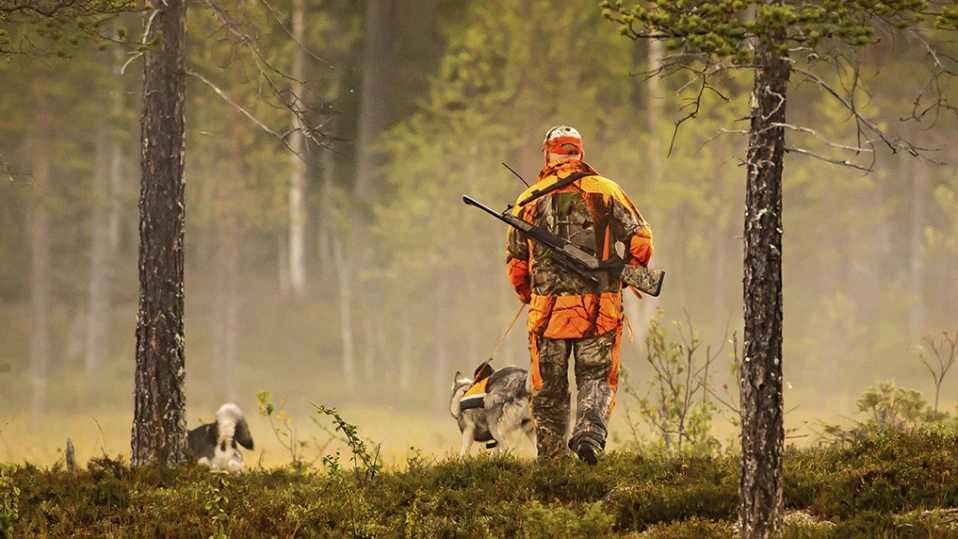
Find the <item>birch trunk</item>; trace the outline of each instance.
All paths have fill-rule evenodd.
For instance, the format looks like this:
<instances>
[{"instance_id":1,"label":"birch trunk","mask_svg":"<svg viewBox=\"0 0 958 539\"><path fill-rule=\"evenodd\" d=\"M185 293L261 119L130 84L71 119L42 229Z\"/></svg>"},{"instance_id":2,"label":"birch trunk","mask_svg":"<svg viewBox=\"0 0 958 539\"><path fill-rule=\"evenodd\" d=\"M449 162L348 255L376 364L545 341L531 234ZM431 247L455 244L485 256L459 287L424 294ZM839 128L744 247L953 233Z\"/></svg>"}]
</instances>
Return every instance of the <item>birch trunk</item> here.
<instances>
[{"instance_id":1,"label":"birch trunk","mask_svg":"<svg viewBox=\"0 0 958 539\"><path fill-rule=\"evenodd\" d=\"M295 110L292 114L292 132L289 139L292 152L290 157L291 169L291 176L289 196L289 249L290 289L294 297L299 301L305 295L306 281L305 234L306 221L305 188L305 138L302 132L302 124ZM302 109L302 100L304 93L304 76L305 52L303 48L305 15L304 0L293 0L293 17L292 32L295 41L292 60L292 88L294 109Z\"/></svg>"}]
</instances>

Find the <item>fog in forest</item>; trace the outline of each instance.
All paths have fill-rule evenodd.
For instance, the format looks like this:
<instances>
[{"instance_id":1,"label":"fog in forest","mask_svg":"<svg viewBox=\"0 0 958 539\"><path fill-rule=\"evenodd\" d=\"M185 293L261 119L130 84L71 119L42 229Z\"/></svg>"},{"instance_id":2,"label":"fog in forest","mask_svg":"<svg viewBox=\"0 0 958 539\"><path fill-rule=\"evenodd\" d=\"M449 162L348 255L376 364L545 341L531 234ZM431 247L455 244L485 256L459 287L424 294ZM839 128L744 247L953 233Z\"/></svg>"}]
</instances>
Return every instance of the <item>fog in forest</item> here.
<instances>
[{"instance_id":1,"label":"fog in forest","mask_svg":"<svg viewBox=\"0 0 958 539\"><path fill-rule=\"evenodd\" d=\"M715 434L723 444L734 442L733 413L716 398L735 393L732 336L741 347L745 135L751 77L731 71L709 80L710 88L683 71L663 79L642 76L673 54L663 47L622 37L592 0L562 2L421 0L364 2L306 0L300 28L294 24L298 1L247 4L238 26L258 41L254 55L208 11L190 5L186 113L186 393L189 427L210 421L219 404L234 401L245 411L258 446L246 462L285 463L290 457L272 428L293 428L312 459L328 435L312 422L316 405L334 406L382 449L387 465L416 449L438 456L457 450L459 434L448 409L455 371L469 374L490 355L521 305L505 276L505 225L460 201L465 193L501 211L526 188L501 162L532 182L542 166L541 139L552 125L567 124L580 130L587 162L621 185L651 226L656 250L650 265L668 273L660 297L638 299L626 292L625 309L635 339L622 345L621 365L635 394L619 389L609 448L620 447L650 431L634 412L652 374L645 340L650 318L661 319L672 342L691 326L701 338L700 362L709 354ZM137 300L140 86L144 69L134 47L82 41L57 57L58 43L28 54L0 53L0 446L0 461L24 459L51 465L70 436L82 460L102 453L129 455ZM840 59L824 69L834 86L854 89L860 108L895 136L934 150L922 158L895 152L828 99L817 85L791 80L788 117L797 128L788 131L784 183L784 366L786 426L794 444L814 444L823 423L852 423L860 393L889 379L934 401L936 389L916 347L925 335L958 330L958 159L953 111L926 109L933 73L915 65L928 54L902 34L863 54L860 77ZM322 132L321 138L285 135L297 120L265 89L265 74L305 98L297 105ZM524 314L498 349L492 365L529 365ZM258 392L266 390L291 423L259 415ZM939 409L956 413L958 379L943 382ZM138 35L145 17L126 13L110 23ZM677 125L701 98L696 117ZM867 149L856 154L824 140ZM795 149L861 167L834 164Z\"/></svg>"}]
</instances>

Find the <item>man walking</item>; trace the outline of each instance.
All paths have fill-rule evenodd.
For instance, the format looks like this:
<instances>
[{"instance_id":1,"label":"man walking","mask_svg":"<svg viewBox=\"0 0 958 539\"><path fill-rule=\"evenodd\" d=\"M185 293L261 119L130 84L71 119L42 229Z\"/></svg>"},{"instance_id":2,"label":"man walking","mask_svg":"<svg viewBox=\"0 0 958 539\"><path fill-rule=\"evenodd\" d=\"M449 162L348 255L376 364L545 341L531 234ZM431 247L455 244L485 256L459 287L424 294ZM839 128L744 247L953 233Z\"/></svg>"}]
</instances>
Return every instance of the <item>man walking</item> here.
<instances>
[{"instance_id":1,"label":"man walking","mask_svg":"<svg viewBox=\"0 0 958 539\"><path fill-rule=\"evenodd\" d=\"M532 413L536 428L538 460L543 463L565 454L564 443L570 417L570 395L568 383L568 360L571 353L575 358L574 368L578 392L576 421L567 445L583 460L594 466L605 445L608 423L616 396L623 315L621 282L613 264L600 285L594 285L562 267L549 248L526 238L521 231L510 227L507 238L507 270L509 278L519 298L530 305L528 323L531 360ZM543 146L545 164L534 185L521 195L513 209L513 215L564 238L603 261L617 258L616 244L623 243L625 264L647 266L653 253L651 229L617 183L601 176L583 160L583 148L580 134L572 127L558 126L548 130Z\"/></svg>"}]
</instances>

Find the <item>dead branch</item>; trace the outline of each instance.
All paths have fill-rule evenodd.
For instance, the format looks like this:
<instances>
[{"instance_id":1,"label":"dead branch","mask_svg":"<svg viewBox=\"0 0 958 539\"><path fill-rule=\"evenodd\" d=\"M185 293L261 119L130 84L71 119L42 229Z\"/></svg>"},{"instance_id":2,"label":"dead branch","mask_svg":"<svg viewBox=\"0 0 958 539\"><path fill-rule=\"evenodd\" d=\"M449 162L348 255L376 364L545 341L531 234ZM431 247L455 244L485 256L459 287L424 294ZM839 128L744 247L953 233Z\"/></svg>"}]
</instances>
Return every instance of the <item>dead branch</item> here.
<instances>
[{"instance_id":1,"label":"dead branch","mask_svg":"<svg viewBox=\"0 0 958 539\"><path fill-rule=\"evenodd\" d=\"M670 143L667 158L671 156L679 128L686 121L696 118L700 110L702 99L706 90L710 90L721 98L727 104L731 100L708 83L708 77L725 69L727 67L723 64L719 64L712 66L711 71L707 59L706 66L698 73L701 80L701 85L697 94L692 103L681 107L685 109L691 108L692 110L676 122ZM676 93L680 93L687 85L679 89Z\"/></svg>"},{"instance_id":2,"label":"dead branch","mask_svg":"<svg viewBox=\"0 0 958 539\"><path fill-rule=\"evenodd\" d=\"M262 52L256 42L255 38L242 29L243 25L232 18L228 12L218 6L214 0L204 0L216 19L221 23L223 29L249 51L250 57L258 70L261 82L265 82L273 96L281 103L282 107L290 111L296 117L304 136L319 147L328 148L330 139L321 132L323 124L314 125L309 118L310 108L304 107L305 100L290 89L282 87L273 77L278 77L287 82L299 82L275 67ZM315 109L323 109L323 106Z\"/></svg>"},{"instance_id":3,"label":"dead branch","mask_svg":"<svg viewBox=\"0 0 958 539\"><path fill-rule=\"evenodd\" d=\"M879 137L884 144L895 154L899 150L903 150L916 157L920 157L922 153L932 149L916 147L904 139L892 139L877 125L871 120L860 113L854 103L843 96L834 88L819 76L796 66L792 63L791 70L805 77L816 84L830 94L863 125ZM836 164L845 164L840 162Z\"/></svg>"},{"instance_id":4,"label":"dead branch","mask_svg":"<svg viewBox=\"0 0 958 539\"><path fill-rule=\"evenodd\" d=\"M311 50L302 43L296 39L292 32L283 22L279 14L267 0L258 0L268 9L275 20L293 42L312 58L330 68L334 67L331 63L313 53Z\"/></svg>"},{"instance_id":5,"label":"dead branch","mask_svg":"<svg viewBox=\"0 0 958 539\"><path fill-rule=\"evenodd\" d=\"M805 155L830 163L838 165L845 166L866 172L871 172L872 168L867 168L847 160L832 159L798 147L785 147L784 151L788 153L795 153Z\"/></svg>"},{"instance_id":6,"label":"dead branch","mask_svg":"<svg viewBox=\"0 0 958 539\"><path fill-rule=\"evenodd\" d=\"M775 122L765 129L780 127L798 132L810 134L817 138L821 141L830 146L844 150L860 153L864 152L866 153L875 151L871 148L864 148L860 146L849 146L833 142L816 132L816 131L806 127L793 125L785 123Z\"/></svg>"}]
</instances>

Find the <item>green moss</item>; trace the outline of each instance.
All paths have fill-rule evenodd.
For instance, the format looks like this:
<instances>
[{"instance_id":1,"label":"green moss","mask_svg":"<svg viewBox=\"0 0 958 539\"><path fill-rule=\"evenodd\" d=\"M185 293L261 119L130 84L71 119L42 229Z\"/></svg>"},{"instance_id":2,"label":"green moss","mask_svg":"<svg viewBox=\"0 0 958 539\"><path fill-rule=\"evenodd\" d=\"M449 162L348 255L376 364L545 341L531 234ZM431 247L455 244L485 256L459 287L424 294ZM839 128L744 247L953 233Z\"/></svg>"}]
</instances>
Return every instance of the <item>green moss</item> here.
<instances>
[{"instance_id":1,"label":"green moss","mask_svg":"<svg viewBox=\"0 0 958 539\"><path fill-rule=\"evenodd\" d=\"M594 468L571 460L546 467L512 458L481 458L449 461L371 476L344 470L332 474L298 473L285 469L254 471L238 475L217 474L192 464L178 468L147 467L132 472L121 460L99 459L74 475L58 469L43 470L30 465L15 466L4 475L6 492L18 491L18 517L5 520L15 536L78 537L90 536L261 537L295 535L299 537L606 537L648 533L650 537L730 537L737 516L738 458L677 458L644 456L633 453L611 453ZM958 436L949 432L904 433L895 431L873 434L843 448L789 452L785 462L784 498L787 509L801 509L807 520L786 523L786 537L947 537L956 535L942 517L925 509L958 506Z\"/></svg>"}]
</instances>

